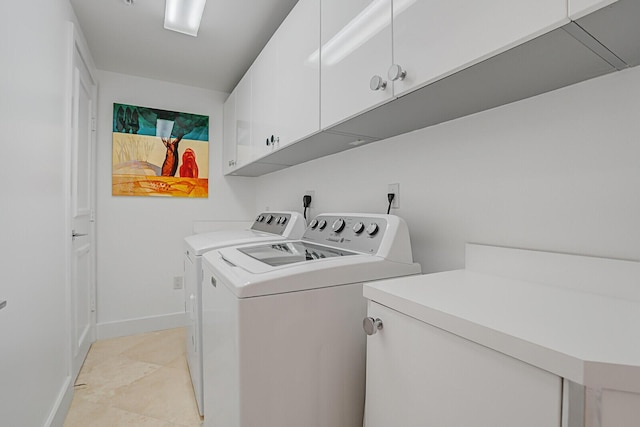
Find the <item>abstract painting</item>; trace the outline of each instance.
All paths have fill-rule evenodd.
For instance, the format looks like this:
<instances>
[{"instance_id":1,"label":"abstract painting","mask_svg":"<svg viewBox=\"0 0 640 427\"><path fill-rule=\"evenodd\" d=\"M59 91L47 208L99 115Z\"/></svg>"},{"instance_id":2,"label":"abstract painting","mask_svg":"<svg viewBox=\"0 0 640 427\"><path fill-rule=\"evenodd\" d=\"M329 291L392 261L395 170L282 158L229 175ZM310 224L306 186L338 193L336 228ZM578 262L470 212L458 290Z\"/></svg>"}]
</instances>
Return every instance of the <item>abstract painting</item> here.
<instances>
[{"instance_id":1,"label":"abstract painting","mask_svg":"<svg viewBox=\"0 0 640 427\"><path fill-rule=\"evenodd\" d=\"M113 104L113 150L112 173L112 195L117 196L155 196L208 198L209 116L116 103Z\"/></svg>"}]
</instances>

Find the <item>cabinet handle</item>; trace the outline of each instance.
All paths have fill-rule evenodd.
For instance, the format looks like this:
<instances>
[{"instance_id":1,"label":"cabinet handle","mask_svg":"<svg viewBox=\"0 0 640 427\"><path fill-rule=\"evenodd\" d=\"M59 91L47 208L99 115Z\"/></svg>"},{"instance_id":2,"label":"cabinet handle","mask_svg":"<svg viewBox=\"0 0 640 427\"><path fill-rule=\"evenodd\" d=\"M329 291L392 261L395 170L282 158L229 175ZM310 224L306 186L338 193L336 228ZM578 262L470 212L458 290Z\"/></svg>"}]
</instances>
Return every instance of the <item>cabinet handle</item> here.
<instances>
[{"instance_id":1,"label":"cabinet handle","mask_svg":"<svg viewBox=\"0 0 640 427\"><path fill-rule=\"evenodd\" d=\"M403 80L406 76L406 70L403 70L401 66L396 64L394 64L389 68L388 73L388 77L390 81Z\"/></svg>"},{"instance_id":2,"label":"cabinet handle","mask_svg":"<svg viewBox=\"0 0 640 427\"><path fill-rule=\"evenodd\" d=\"M363 328L366 334L369 335L373 335L383 328L383 323L381 319L377 318L369 317L367 317L363 319Z\"/></svg>"},{"instance_id":3,"label":"cabinet handle","mask_svg":"<svg viewBox=\"0 0 640 427\"><path fill-rule=\"evenodd\" d=\"M380 90L384 90L387 86L387 82L383 80L382 76L375 75L371 78L370 83L370 89L374 91Z\"/></svg>"}]
</instances>

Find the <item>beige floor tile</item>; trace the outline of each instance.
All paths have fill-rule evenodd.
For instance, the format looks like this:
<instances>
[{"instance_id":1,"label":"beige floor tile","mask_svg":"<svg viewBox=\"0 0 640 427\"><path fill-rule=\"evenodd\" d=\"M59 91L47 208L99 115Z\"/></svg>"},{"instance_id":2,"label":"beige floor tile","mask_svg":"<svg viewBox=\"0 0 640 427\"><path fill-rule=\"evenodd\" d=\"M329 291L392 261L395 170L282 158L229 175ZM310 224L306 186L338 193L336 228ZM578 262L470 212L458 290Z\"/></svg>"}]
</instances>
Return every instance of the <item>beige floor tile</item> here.
<instances>
[{"instance_id":1,"label":"beige floor tile","mask_svg":"<svg viewBox=\"0 0 640 427\"><path fill-rule=\"evenodd\" d=\"M123 427L127 426L144 427L179 427L176 424L112 407L108 405L90 402L80 399L74 401L69 415L65 421L64 427Z\"/></svg>"},{"instance_id":2,"label":"beige floor tile","mask_svg":"<svg viewBox=\"0 0 640 427\"><path fill-rule=\"evenodd\" d=\"M185 331L183 327L164 331L99 341L92 346L76 382L73 401L65 422L64 427L115 427L126 426L149 427L199 427L201 423L194 397L185 354Z\"/></svg>"},{"instance_id":3,"label":"beige floor tile","mask_svg":"<svg viewBox=\"0 0 640 427\"><path fill-rule=\"evenodd\" d=\"M112 406L125 410L187 426L200 425L200 418L193 393L193 389L189 375L184 370L171 367L162 367L156 371L119 390L117 396L112 399Z\"/></svg>"},{"instance_id":4,"label":"beige floor tile","mask_svg":"<svg viewBox=\"0 0 640 427\"><path fill-rule=\"evenodd\" d=\"M169 364L178 358L182 357L186 354L185 333L183 328L150 333L145 338L135 345L125 350L122 354L132 359L164 366Z\"/></svg>"},{"instance_id":5,"label":"beige floor tile","mask_svg":"<svg viewBox=\"0 0 640 427\"><path fill-rule=\"evenodd\" d=\"M78 376L76 391L86 400L104 403L116 395L118 390L123 387L127 386L161 368L162 366L133 360L121 355L117 355L100 363L92 367Z\"/></svg>"}]
</instances>

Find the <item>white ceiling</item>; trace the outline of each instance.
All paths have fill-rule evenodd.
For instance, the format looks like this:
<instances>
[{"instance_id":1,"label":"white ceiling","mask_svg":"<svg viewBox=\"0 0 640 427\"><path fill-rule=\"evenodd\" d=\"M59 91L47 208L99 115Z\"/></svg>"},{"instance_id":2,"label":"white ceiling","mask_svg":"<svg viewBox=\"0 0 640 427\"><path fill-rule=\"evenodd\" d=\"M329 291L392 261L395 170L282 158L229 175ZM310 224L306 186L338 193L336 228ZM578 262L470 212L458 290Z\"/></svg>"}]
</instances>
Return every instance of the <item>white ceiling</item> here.
<instances>
[{"instance_id":1,"label":"white ceiling","mask_svg":"<svg viewBox=\"0 0 640 427\"><path fill-rule=\"evenodd\" d=\"M230 93L274 32L298 0L207 0L198 36L194 37L163 29L165 0L136 0L130 7L121 0L70 0L98 69L156 79Z\"/></svg>"}]
</instances>

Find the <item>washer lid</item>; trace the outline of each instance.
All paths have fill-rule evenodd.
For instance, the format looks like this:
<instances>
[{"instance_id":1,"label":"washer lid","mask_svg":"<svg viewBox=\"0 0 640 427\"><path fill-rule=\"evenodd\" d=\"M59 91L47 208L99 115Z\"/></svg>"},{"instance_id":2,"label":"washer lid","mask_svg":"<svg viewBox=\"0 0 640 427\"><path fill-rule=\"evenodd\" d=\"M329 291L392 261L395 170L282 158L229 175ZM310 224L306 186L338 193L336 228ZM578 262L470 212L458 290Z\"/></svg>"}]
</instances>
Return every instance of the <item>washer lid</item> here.
<instances>
[{"instance_id":1,"label":"washer lid","mask_svg":"<svg viewBox=\"0 0 640 427\"><path fill-rule=\"evenodd\" d=\"M239 251L253 258L270 266L274 267L322 259L345 256L356 255L356 253L339 249L298 241L278 242L241 248L238 248Z\"/></svg>"},{"instance_id":2,"label":"washer lid","mask_svg":"<svg viewBox=\"0 0 640 427\"><path fill-rule=\"evenodd\" d=\"M225 247L252 243L260 241L271 240L284 240L285 238L281 236L269 233L249 229L247 230L218 231L193 235L185 238L185 249L193 255L197 256L214 249Z\"/></svg>"}]
</instances>

